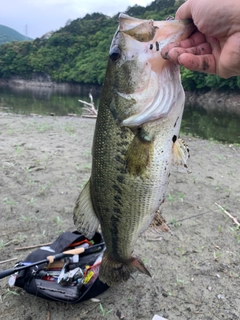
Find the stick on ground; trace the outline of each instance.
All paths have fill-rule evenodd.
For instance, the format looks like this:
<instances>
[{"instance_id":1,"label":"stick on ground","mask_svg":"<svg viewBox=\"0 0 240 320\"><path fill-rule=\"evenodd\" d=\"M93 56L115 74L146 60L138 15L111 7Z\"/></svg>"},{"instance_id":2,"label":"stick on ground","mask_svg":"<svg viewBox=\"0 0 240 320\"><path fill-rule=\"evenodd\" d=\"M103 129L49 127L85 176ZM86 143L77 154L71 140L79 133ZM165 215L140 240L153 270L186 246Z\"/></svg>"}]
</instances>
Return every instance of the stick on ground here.
<instances>
[{"instance_id":1,"label":"stick on ground","mask_svg":"<svg viewBox=\"0 0 240 320\"><path fill-rule=\"evenodd\" d=\"M44 246L47 246L51 244L52 243L43 243L45 244L41 244L29 246L19 248L15 248L16 251L25 250L36 248Z\"/></svg>"},{"instance_id":2,"label":"stick on ground","mask_svg":"<svg viewBox=\"0 0 240 320\"><path fill-rule=\"evenodd\" d=\"M240 224L236 218L234 217L226 210L220 205L217 203L214 204L219 207L221 209L222 209L225 214L231 219L232 219L235 224L239 227L240 227Z\"/></svg>"},{"instance_id":3,"label":"stick on ground","mask_svg":"<svg viewBox=\"0 0 240 320\"><path fill-rule=\"evenodd\" d=\"M0 260L0 264L2 264L7 263L18 259L16 258L12 258L7 260L1 261Z\"/></svg>"}]
</instances>

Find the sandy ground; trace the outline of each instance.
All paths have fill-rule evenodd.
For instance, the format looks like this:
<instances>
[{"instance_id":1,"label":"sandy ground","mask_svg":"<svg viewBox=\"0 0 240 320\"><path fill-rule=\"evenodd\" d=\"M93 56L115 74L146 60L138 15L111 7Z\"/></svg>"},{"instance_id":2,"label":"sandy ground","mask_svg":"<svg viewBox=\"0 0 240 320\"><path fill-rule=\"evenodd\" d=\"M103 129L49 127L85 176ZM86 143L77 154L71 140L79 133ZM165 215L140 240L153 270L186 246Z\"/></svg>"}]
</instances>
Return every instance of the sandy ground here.
<instances>
[{"instance_id":1,"label":"sandy ground","mask_svg":"<svg viewBox=\"0 0 240 320\"><path fill-rule=\"evenodd\" d=\"M200 320L240 319L240 231L233 222L215 203L219 204L240 221L240 188L239 184L240 168L240 146L215 143L187 137L185 139L190 148L191 154L189 166L191 174L173 172L162 213L171 229L169 233L160 233L152 230L148 232L148 240L144 235L140 238L134 252L141 257L154 278L138 274L125 283L110 289L100 296L101 308L99 302L88 301L75 305L50 302L35 297L16 287L8 288L7 278L0 280L0 319L42 320L79 319L132 319L151 320L155 313L169 320L183 319ZM15 251L21 247L44 243L54 240L62 231L73 230L72 211L78 194L90 175L91 163L91 146L95 120L63 117L36 117L0 114L0 261L15 258L22 261L32 250ZM14 267L14 261L0 265L1 270Z\"/></svg>"}]
</instances>

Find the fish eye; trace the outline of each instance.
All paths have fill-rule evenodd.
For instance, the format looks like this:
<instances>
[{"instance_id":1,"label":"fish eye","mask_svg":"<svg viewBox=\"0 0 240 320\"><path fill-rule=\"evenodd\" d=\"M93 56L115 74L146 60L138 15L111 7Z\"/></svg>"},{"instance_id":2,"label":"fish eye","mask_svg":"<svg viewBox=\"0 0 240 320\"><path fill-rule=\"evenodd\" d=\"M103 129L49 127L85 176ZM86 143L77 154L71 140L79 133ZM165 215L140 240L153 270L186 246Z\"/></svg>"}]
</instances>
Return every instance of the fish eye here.
<instances>
[{"instance_id":1,"label":"fish eye","mask_svg":"<svg viewBox=\"0 0 240 320\"><path fill-rule=\"evenodd\" d=\"M118 46L114 46L110 51L110 55L109 53L110 58L113 62L117 61L121 56L121 52Z\"/></svg>"}]
</instances>

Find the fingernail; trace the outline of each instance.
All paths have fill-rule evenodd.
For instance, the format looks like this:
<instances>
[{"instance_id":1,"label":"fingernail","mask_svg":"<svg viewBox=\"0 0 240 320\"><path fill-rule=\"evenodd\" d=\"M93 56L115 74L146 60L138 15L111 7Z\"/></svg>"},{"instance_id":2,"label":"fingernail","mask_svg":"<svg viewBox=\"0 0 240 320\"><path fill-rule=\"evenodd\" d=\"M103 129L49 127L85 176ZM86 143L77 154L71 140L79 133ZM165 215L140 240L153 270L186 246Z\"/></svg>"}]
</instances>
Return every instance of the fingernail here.
<instances>
[{"instance_id":1,"label":"fingernail","mask_svg":"<svg viewBox=\"0 0 240 320\"><path fill-rule=\"evenodd\" d=\"M181 65L183 65L181 61L181 56L178 56L178 61L179 65L183 66Z\"/></svg>"},{"instance_id":2,"label":"fingernail","mask_svg":"<svg viewBox=\"0 0 240 320\"><path fill-rule=\"evenodd\" d=\"M161 53L163 59L169 60L168 59L168 50L167 52Z\"/></svg>"}]
</instances>

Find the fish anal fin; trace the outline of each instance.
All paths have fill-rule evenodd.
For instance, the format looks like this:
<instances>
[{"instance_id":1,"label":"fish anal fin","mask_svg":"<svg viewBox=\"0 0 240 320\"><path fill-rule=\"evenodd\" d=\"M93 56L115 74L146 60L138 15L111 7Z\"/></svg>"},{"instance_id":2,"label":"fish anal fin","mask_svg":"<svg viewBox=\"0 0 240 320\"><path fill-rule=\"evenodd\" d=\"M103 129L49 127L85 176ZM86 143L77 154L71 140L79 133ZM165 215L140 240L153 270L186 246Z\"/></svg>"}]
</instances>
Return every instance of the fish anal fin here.
<instances>
[{"instance_id":1,"label":"fish anal fin","mask_svg":"<svg viewBox=\"0 0 240 320\"><path fill-rule=\"evenodd\" d=\"M78 198L73 212L73 217L74 223L78 231L84 234L84 236L90 239L93 237L99 225L99 221L94 211L91 199L90 188L90 181L88 181Z\"/></svg>"},{"instance_id":2,"label":"fish anal fin","mask_svg":"<svg viewBox=\"0 0 240 320\"><path fill-rule=\"evenodd\" d=\"M105 251L103 257L101 264L99 275L100 280L110 286L112 286L120 283L129 279L131 274L137 271L138 271L151 277L151 275L141 260L141 259L132 256L128 259L124 261L118 261L114 259L108 255L107 251Z\"/></svg>"},{"instance_id":3,"label":"fish anal fin","mask_svg":"<svg viewBox=\"0 0 240 320\"><path fill-rule=\"evenodd\" d=\"M141 131L139 130L137 134L135 136L128 148L126 155L126 168L129 173L133 175L142 176L145 172L147 168L150 164L151 162L154 149L154 146L153 139L146 135Z\"/></svg>"}]
</instances>

